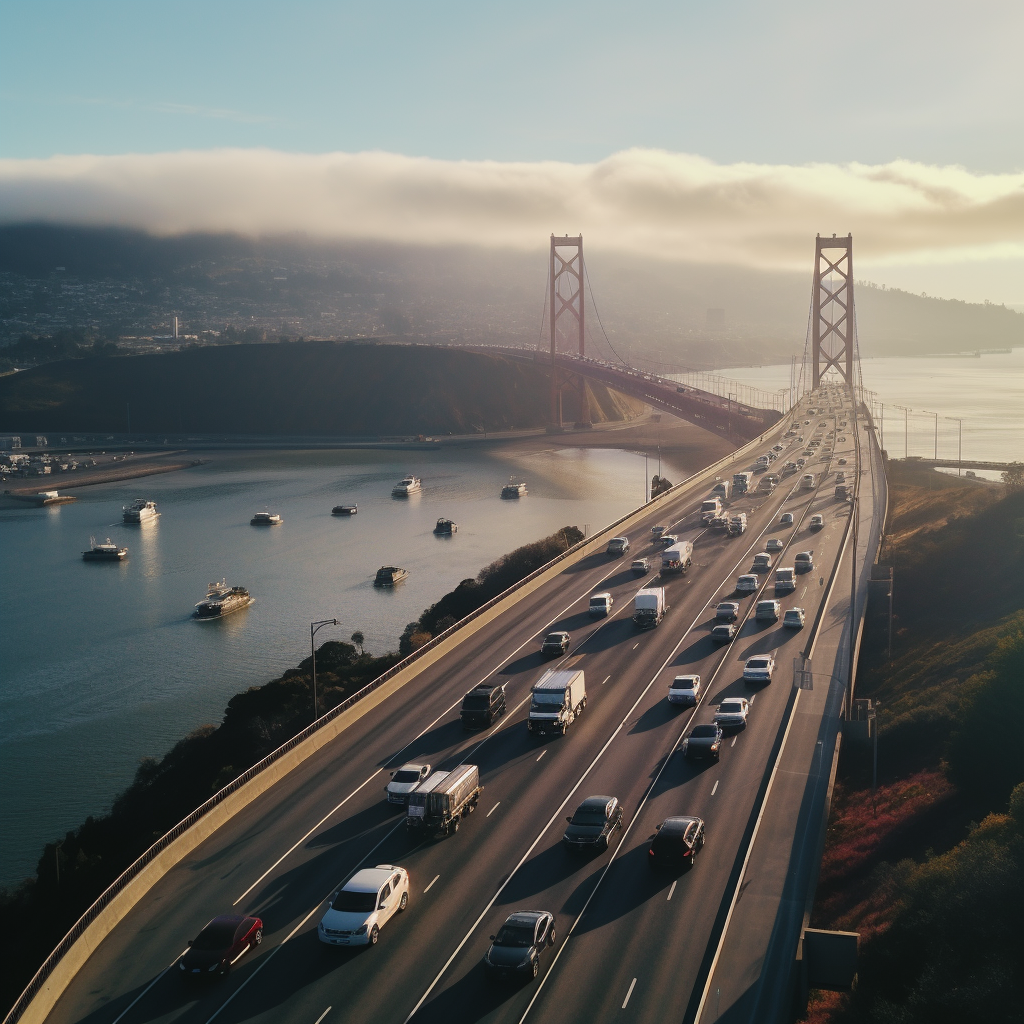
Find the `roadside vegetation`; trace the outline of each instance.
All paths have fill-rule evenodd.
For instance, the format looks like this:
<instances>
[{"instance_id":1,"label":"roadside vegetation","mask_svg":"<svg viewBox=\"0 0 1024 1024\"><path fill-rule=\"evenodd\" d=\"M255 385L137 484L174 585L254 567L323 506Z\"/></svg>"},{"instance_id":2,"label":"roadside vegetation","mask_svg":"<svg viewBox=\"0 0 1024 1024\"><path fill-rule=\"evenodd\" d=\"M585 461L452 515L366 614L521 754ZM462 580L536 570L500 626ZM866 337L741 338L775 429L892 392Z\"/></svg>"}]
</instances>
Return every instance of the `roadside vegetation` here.
<instances>
[{"instance_id":1,"label":"roadside vegetation","mask_svg":"<svg viewBox=\"0 0 1024 1024\"><path fill-rule=\"evenodd\" d=\"M853 994L814 993L806 1020L819 1024L939 1024L969 1020L1020 1021L1024 994L1024 794L1024 614L1019 582L1024 565L1024 493L1012 472L1003 486L963 481L906 463L889 463L890 519L880 562L895 566L892 660L888 658L887 602L881 602L868 614L859 666L857 695L878 702L878 790L872 796L870 751L844 746L811 925L861 932L859 984Z\"/></svg>"},{"instance_id":2,"label":"roadside vegetation","mask_svg":"<svg viewBox=\"0 0 1024 1024\"><path fill-rule=\"evenodd\" d=\"M279 678L231 697L220 725L204 724L182 739L161 758L149 757L142 760L132 784L116 798L109 813L89 818L58 841L45 845L34 876L15 887L0 890L0 1006L10 1007L51 950L102 892L146 849L203 802L313 721L312 658L307 658ZM584 538L581 530L569 525L546 538L514 550L482 569L477 578L463 581L406 628L397 651L376 656L364 651L362 632L354 632L351 642L327 641L317 650L316 663L320 714L334 708L414 650Z\"/></svg>"}]
</instances>

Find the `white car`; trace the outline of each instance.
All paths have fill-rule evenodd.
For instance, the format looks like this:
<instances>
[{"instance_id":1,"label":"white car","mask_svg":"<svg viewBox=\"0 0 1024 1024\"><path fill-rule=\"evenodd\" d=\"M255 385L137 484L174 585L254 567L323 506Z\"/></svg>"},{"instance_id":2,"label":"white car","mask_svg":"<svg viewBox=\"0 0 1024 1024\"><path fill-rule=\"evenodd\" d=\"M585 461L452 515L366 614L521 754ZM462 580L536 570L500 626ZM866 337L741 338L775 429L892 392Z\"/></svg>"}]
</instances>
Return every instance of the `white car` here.
<instances>
[{"instance_id":1,"label":"white car","mask_svg":"<svg viewBox=\"0 0 1024 1024\"><path fill-rule=\"evenodd\" d=\"M429 775L431 771L431 764L408 763L391 773L391 780L385 788L388 803L405 806L409 796Z\"/></svg>"},{"instance_id":2,"label":"white car","mask_svg":"<svg viewBox=\"0 0 1024 1024\"><path fill-rule=\"evenodd\" d=\"M410 881L408 872L403 868L392 865L379 865L375 867L360 870L333 896L329 907L318 927L318 938L325 944L339 946L376 945L380 930L389 919L397 913L405 910L408 904Z\"/></svg>"},{"instance_id":3,"label":"white car","mask_svg":"<svg viewBox=\"0 0 1024 1024\"><path fill-rule=\"evenodd\" d=\"M684 706L695 706L698 700L701 687L701 677L697 675L678 675L672 681L669 686L668 699L669 704L678 704Z\"/></svg>"},{"instance_id":4,"label":"white car","mask_svg":"<svg viewBox=\"0 0 1024 1024\"><path fill-rule=\"evenodd\" d=\"M666 548L671 547L678 543L678 537L670 534L661 534L659 537L655 538L655 542L664 545Z\"/></svg>"},{"instance_id":5,"label":"white car","mask_svg":"<svg viewBox=\"0 0 1024 1024\"><path fill-rule=\"evenodd\" d=\"M824 519L822 514L815 514L811 516L809 523L809 528L812 530L821 530L824 526Z\"/></svg>"},{"instance_id":6,"label":"white car","mask_svg":"<svg viewBox=\"0 0 1024 1024\"><path fill-rule=\"evenodd\" d=\"M720 704L718 710L714 716L714 722L724 728L729 727L740 727L745 726L749 710L749 702L744 698L724 698Z\"/></svg>"},{"instance_id":7,"label":"white car","mask_svg":"<svg viewBox=\"0 0 1024 1024\"><path fill-rule=\"evenodd\" d=\"M783 550L784 546L783 542L780 539L772 538L767 540L765 547L766 552L779 552Z\"/></svg>"},{"instance_id":8,"label":"white car","mask_svg":"<svg viewBox=\"0 0 1024 1024\"><path fill-rule=\"evenodd\" d=\"M805 610L799 607L794 607L786 610L783 619L783 625L785 628L800 629L804 626L806 617Z\"/></svg>"},{"instance_id":9,"label":"white car","mask_svg":"<svg viewBox=\"0 0 1024 1024\"><path fill-rule=\"evenodd\" d=\"M744 665L743 674L744 681L753 682L771 682L775 664L774 656L768 655L756 655L747 659Z\"/></svg>"},{"instance_id":10,"label":"white car","mask_svg":"<svg viewBox=\"0 0 1024 1024\"><path fill-rule=\"evenodd\" d=\"M814 567L813 552L809 551L804 551L796 554L795 559L795 567L798 572L806 572L812 570Z\"/></svg>"},{"instance_id":11,"label":"white car","mask_svg":"<svg viewBox=\"0 0 1024 1024\"><path fill-rule=\"evenodd\" d=\"M738 577L737 583L735 589L737 593L751 593L756 592L759 587L760 583L758 576L751 574L745 574Z\"/></svg>"}]
</instances>

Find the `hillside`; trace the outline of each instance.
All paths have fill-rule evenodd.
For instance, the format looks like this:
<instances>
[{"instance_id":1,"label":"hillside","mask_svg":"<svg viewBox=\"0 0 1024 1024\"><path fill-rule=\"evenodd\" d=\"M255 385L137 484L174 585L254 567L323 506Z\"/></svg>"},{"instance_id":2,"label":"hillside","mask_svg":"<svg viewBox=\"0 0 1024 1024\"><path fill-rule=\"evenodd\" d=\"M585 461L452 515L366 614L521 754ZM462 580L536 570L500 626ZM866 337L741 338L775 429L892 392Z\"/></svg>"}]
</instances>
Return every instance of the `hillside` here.
<instances>
[{"instance_id":1,"label":"hillside","mask_svg":"<svg viewBox=\"0 0 1024 1024\"><path fill-rule=\"evenodd\" d=\"M394 334L416 341L537 344L545 292L546 238L532 252L320 241L297 236L255 239L226 235L187 235L160 239L137 231L23 224L0 226L0 346L26 334L52 335L63 329L90 329L103 338L167 335L176 314L185 334L251 329L271 339L377 337ZM617 353L634 365L705 368L784 362L804 350L814 242L809 238L806 271L744 268L633 257L604 249L599 237L587 237L589 351L607 359ZM1004 307L932 298L857 282L859 334L863 356L910 355L1024 345L1024 315ZM711 327L712 308L722 314Z\"/></svg>"},{"instance_id":2,"label":"hillside","mask_svg":"<svg viewBox=\"0 0 1024 1024\"><path fill-rule=\"evenodd\" d=\"M1024 750L1019 739L1024 703L1024 614L1017 580L1024 566L1024 492L960 481L908 463L889 463L890 515L881 561L895 566L893 644L890 662L885 600L869 608L858 667L857 696L875 699L879 717L877 794L871 788L872 750L844 741L811 925L861 933L858 987L853 994L815 993L806 1020L809 1024L925 1024L977 1019L1019 1021L1024 982L1017 967L1024 952L1019 926L1024 900Z\"/></svg>"},{"instance_id":3,"label":"hillside","mask_svg":"<svg viewBox=\"0 0 1024 1024\"><path fill-rule=\"evenodd\" d=\"M301 344L245 345L195 348L167 354L86 358L47 364L0 378L0 432L126 432L130 408L132 434L211 434L364 436L465 433L545 426L549 416L549 378L541 365L440 347L357 343L312 342ZM627 418L637 411L636 405L600 386L592 388L592 417L596 423ZM569 421L577 414L567 394L563 413Z\"/></svg>"}]
</instances>

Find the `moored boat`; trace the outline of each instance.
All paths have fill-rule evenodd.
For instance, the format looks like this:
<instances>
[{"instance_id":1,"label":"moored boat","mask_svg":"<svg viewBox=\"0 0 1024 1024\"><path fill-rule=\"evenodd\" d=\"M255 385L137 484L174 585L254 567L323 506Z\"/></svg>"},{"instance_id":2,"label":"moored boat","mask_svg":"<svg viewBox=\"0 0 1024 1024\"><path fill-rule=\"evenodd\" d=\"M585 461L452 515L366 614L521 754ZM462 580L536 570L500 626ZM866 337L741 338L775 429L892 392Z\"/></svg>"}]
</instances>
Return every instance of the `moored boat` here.
<instances>
[{"instance_id":1,"label":"moored boat","mask_svg":"<svg viewBox=\"0 0 1024 1024\"><path fill-rule=\"evenodd\" d=\"M144 499L138 499L129 506L123 507L123 522L132 524L139 523L152 519L160 515L156 503L152 501L148 501Z\"/></svg>"},{"instance_id":2,"label":"moored boat","mask_svg":"<svg viewBox=\"0 0 1024 1024\"><path fill-rule=\"evenodd\" d=\"M94 561L119 561L125 558L128 552L127 547L121 549L108 538L105 543L97 543L94 537L90 537L90 548L82 553L83 560Z\"/></svg>"},{"instance_id":3,"label":"moored boat","mask_svg":"<svg viewBox=\"0 0 1024 1024\"><path fill-rule=\"evenodd\" d=\"M377 571L373 586L382 587L391 587L404 580L408 575L408 571L403 568L392 566L383 566Z\"/></svg>"},{"instance_id":4,"label":"moored boat","mask_svg":"<svg viewBox=\"0 0 1024 1024\"><path fill-rule=\"evenodd\" d=\"M443 518L439 518L433 531L434 535L445 536L450 536L458 531L458 525L449 519Z\"/></svg>"},{"instance_id":5,"label":"moored boat","mask_svg":"<svg viewBox=\"0 0 1024 1024\"><path fill-rule=\"evenodd\" d=\"M348 516L358 514L358 507L356 504L346 505L336 505L332 509L332 515L341 515Z\"/></svg>"},{"instance_id":6,"label":"moored boat","mask_svg":"<svg viewBox=\"0 0 1024 1024\"><path fill-rule=\"evenodd\" d=\"M404 478L393 487L392 496L399 497L406 497L421 490L422 486L420 478L410 475Z\"/></svg>"},{"instance_id":7,"label":"moored boat","mask_svg":"<svg viewBox=\"0 0 1024 1024\"><path fill-rule=\"evenodd\" d=\"M246 588L239 586L228 586L225 579L218 583L209 583L206 598L196 604L193 617L200 620L206 620L220 618L249 606L254 600L250 595Z\"/></svg>"},{"instance_id":8,"label":"moored boat","mask_svg":"<svg viewBox=\"0 0 1024 1024\"><path fill-rule=\"evenodd\" d=\"M260 526L264 526L277 525L283 522L282 517L278 514L265 511L256 513L250 521L251 525Z\"/></svg>"},{"instance_id":9,"label":"moored boat","mask_svg":"<svg viewBox=\"0 0 1024 1024\"><path fill-rule=\"evenodd\" d=\"M509 483L502 488L501 494L501 498L506 499L514 499L526 496L528 492L525 482L515 480L514 476L510 476Z\"/></svg>"}]
</instances>

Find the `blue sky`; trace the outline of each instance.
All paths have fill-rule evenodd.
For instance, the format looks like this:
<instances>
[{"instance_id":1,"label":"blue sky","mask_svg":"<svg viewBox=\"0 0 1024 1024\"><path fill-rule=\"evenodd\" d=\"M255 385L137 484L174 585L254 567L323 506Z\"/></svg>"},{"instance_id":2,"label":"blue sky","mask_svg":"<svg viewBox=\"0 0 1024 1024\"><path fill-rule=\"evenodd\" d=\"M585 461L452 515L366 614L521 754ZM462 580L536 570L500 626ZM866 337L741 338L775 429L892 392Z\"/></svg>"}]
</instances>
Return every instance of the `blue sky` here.
<instances>
[{"instance_id":1,"label":"blue sky","mask_svg":"<svg viewBox=\"0 0 1024 1024\"><path fill-rule=\"evenodd\" d=\"M791 0L627 3L344 2L235 0L132 0L3 0L0 40L1 156L43 157L58 153L149 152L230 145L310 152L375 150L458 159L591 161L632 146L696 153L717 161L883 163L898 157L992 172L1024 166L1024 18L1020 2L880 2L865 0L840 7Z\"/></svg>"},{"instance_id":2,"label":"blue sky","mask_svg":"<svg viewBox=\"0 0 1024 1024\"><path fill-rule=\"evenodd\" d=\"M837 8L805 0L617 3L366 2L194 0L114 2L110 0L0 0L0 157L19 162L62 154L152 154L231 147L311 154L374 151L451 161L596 163L632 147L696 155L720 165L888 164L899 159L922 165L960 166L976 177L1024 172L1024 5L1018 1L866 0ZM944 256L935 291L971 297L992 278L1000 281L995 300L1024 301L1024 284L1011 294L1024 263L1004 238L1001 250L974 251L960 278ZM889 281L925 288L934 260L912 257Z\"/></svg>"}]
</instances>

